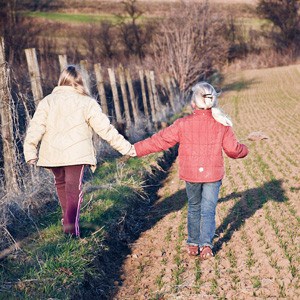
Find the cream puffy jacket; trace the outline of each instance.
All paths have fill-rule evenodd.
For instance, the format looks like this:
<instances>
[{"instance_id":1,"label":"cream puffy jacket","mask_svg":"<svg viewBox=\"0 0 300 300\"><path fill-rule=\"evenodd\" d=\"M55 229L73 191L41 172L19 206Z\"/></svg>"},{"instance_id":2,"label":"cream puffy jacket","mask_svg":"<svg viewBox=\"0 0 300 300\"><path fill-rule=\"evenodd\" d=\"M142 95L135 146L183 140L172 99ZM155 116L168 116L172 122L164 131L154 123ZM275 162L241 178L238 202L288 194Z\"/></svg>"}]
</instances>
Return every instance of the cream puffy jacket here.
<instances>
[{"instance_id":1,"label":"cream puffy jacket","mask_svg":"<svg viewBox=\"0 0 300 300\"><path fill-rule=\"evenodd\" d=\"M24 143L24 152L26 163L30 160L38 158L37 166L50 167L85 164L96 166L96 157L92 138L94 130L102 139L107 141L110 145L122 154L127 154L131 148L131 144L111 125L107 116L103 114L100 107L95 99L79 94L72 86L59 86L54 88L51 94L45 97L39 104L28 128Z\"/></svg>"}]
</instances>

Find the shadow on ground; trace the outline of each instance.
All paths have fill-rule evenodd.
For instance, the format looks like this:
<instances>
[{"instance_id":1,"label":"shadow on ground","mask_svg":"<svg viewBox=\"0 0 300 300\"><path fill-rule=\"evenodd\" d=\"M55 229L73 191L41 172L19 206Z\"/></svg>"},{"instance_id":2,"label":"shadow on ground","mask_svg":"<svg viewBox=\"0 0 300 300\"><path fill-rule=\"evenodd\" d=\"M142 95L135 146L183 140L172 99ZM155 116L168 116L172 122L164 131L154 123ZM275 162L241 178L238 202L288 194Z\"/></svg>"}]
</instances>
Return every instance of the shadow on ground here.
<instances>
[{"instance_id":1,"label":"shadow on ground","mask_svg":"<svg viewBox=\"0 0 300 300\"><path fill-rule=\"evenodd\" d=\"M223 235L220 239L216 241L214 248L215 252L217 252L221 250L223 244L229 241L235 231L239 230L246 220L253 216L257 210L261 209L266 202L270 201L283 202L287 200L284 190L282 187L282 180L273 180L266 183L259 187L247 190L243 192L236 193L232 193L225 197L220 199L218 203L228 201L235 199L238 199L234 205L230 210L228 214L220 226L216 229L216 235Z\"/></svg>"},{"instance_id":2,"label":"shadow on ground","mask_svg":"<svg viewBox=\"0 0 300 300\"><path fill-rule=\"evenodd\" d=\"M239 91L243 90L248 89L250 88L252 84L256 83L257 82L253 79L251 80L242 80L234 82L231 83L226 85L222 88L222 92L233 91Z\"/></svg>"}]
</instances>

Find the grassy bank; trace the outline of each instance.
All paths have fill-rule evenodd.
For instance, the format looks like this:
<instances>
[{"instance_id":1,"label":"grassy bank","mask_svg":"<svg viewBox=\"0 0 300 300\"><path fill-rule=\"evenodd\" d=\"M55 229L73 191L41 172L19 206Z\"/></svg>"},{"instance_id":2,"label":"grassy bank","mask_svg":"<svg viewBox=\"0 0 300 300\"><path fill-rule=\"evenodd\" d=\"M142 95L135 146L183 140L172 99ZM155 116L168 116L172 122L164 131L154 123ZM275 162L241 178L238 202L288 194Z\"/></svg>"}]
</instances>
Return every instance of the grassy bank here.
<instances>
[{"instance_id":1,"label":"grassy bank","mask_svg":"<svg viewBox=\"0 0 300 300\"><path fill-rule=\"evenodd\" d=\"M60 210L46 216L42 221L37 224L37 231L20 243L20 249L0 262L1 267L0 276L0 299L43 299L47 298L64 299L69 299L73 297L82 297L82 293L85 289L90 290L85 286L89 283L101 282L102 277L115 279L118 274L105 274L102 264L96 263L99 257L108 257L110 251L116 251L105 241L110 240L117 244L122 234L128 235L124 230L123 226L130 211L134 211L137 206L148 206L151 201L146 193L147 178L154 177L161 168L157 164L157 160L161 161L163 154L156 154L142 159L132 158L125 163L120 159L106 161L97 169L92 181L85 183L86 192L81 208L80 224L81 228L81 239L76 239L63 235L60 220Z\"/></svg>"}]
</instances>

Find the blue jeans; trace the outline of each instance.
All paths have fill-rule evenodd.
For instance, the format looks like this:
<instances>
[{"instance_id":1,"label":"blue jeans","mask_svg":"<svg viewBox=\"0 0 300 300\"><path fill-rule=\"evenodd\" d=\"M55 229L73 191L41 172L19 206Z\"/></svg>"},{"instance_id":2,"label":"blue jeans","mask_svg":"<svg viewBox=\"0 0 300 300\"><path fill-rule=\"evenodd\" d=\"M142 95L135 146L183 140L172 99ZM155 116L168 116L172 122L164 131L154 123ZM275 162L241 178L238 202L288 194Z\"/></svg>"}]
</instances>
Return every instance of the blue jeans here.
<instances>
[{"instance_id":1,"label":"blue jeans","mask_svg":"<svg viewBox=\"0 0 300 300\"><path fill-rule=\"evenodd\" d=\"M219 191L222 183L221 179L220 181L208 183L194 183L186 182L186 189L188 200L188 235L187 244L191 245L208 246L212 248L212 241L216 230L215 215L218 198Z\"/></svg>"}]
</instances>

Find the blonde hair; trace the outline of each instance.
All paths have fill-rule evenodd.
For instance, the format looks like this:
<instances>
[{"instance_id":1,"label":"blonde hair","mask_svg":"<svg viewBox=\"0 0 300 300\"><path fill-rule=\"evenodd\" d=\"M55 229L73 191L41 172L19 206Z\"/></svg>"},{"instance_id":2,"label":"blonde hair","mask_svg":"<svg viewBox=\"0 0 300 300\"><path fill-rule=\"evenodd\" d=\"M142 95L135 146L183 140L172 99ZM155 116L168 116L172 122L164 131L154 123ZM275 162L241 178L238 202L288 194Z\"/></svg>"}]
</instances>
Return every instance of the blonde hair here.
<instances>
[{"instance_id":1,"label":"blonde hair","mask_svg":"<svg viewBox=\"0 0 300 300\"><path fill-rule=\"evenodd\" d=\"M233 126L232 122L228 116L218 107L218 101L217 97L219 96L219 93L217 93L213 86L206 82L198 82L192 89L193 93L192 98L192 103L194 103L198 109L211 109L213 118L218 122L224 125L225 126Z\"/></svg>"},{"instance_id":2,"label":"blonde hair","mask_svg":"<svg viewBox=\"0 0 300 300\"><path fill-rule=\"evenodd\" d=\"M78 66L74 65L68 65L61 73L61 74L58 81L58 86L71 86L80 94L90 96L90 94L86 85L86 81L84 79L83 73Z\"/></svg>"}]
</instances>

